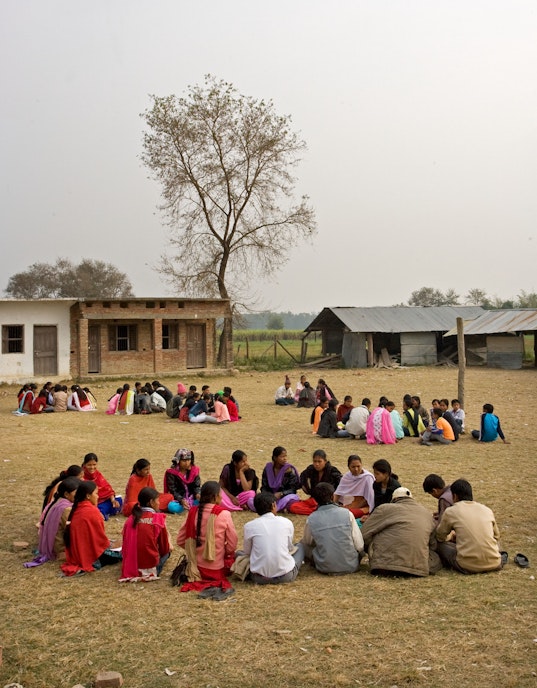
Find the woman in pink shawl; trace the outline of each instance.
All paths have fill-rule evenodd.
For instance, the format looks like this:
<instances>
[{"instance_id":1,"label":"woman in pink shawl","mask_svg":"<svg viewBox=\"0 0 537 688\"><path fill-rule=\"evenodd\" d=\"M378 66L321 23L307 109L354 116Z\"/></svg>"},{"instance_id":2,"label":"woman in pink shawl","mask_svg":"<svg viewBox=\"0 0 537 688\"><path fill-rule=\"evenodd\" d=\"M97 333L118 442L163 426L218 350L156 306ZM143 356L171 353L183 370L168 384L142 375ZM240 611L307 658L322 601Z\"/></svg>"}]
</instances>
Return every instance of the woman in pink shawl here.
<instances>
[{"instance_id":1,"label":"woman in pink shawl","mask_svg":"<svg viewBox=\"0 0 537 688\"><path fill-rule=\"evenodd\" d=\"M374 508L374 497L373 484L375 479L373 474L363 468L362 461L358 455L350 455L348 459L348 465L349 471L343 475L339 484L334 494L334 501L349 509L357 519L371 512Z\"/></svg>"},{"instance_id":2,"label":"woman in pink shawl","mask_svg":"<svg viewBox=\"0 0 537 688\"><path fill-rule=\"evenodd\" d=\"M123 392L122 388L118 388L113 396L109 398L106 412L105 413L109 415L115 415L118 409L118 405L122 392Z\"/></svg>"},{"instance_id":3,"label":"woman in pink shawl","mask_svg":"<svg viewBox=\"0 0 537 688\"><path fill-rule=\"evenodd\" d=\"M69 517L75 494L81 480L75 477L68 477L59 483L53 500L44 510L41 517L39 527L39 535L38 554L33 561L23 564L27 568L40 565L48 561L57 559L64 553L65 549L63 534Z\"/></svg>"},{"instance_id":4,"label":"woman in pink shawl","mask_svg":"<svg viewBox=\"0 0 537 688\"><path fill-rule=\"evenodd\" d=\"M388 402L387 397L381 397L378 407L371 413L367 421L366 428L366 439L368 444L396 444L396 436L390 413L386 410L385 406Z\"/></svg>"}]
</instances>

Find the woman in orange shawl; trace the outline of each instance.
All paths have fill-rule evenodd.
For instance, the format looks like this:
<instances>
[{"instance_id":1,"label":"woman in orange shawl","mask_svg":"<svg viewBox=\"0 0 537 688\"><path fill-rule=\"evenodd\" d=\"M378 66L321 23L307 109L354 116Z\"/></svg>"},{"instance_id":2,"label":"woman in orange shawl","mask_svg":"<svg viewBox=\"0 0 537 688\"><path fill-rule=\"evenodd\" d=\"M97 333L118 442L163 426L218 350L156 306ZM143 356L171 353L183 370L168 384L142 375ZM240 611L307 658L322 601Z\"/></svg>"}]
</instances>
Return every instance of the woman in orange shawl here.
<instances>
[{"instance_id":1,"label":"woman in orange shawl","mask_svg":"<svg viewBox=\"0 0 537 688\"><path fill-rule=\"evenodd\" d=\"M186 573L189 581L181 587L182 592L193 590L201 591L207 588L219 588L226 590L233 588L226 577L230 574L230 567L234 560L238 539L230 512L220 507L221 495L220 483L213 481L208 481L202 485L199 506L190 508L187 518L180 530L177 539L177 544L185 549L188 561Z\"/></svg>"},{"instance_id":2,"label":"woman in orange shawl","mask_svg":"<svg viewBox=\"0 0 537 688\"><path fill-rule=\"evenodd\" d=\"M66 548L66 561L61 567L64 576L71 576L100 569L103 565L121 562L121 553L110 551L110 542L105 532L103 517L97 507L98 501L98 487L93 481L82 481L76 491L70 517L65 530L64 537Z\"/></svg>"},{"instance_id":3,"label":"woman in orange shawl","mask_svg":"<svg viewBox=\"0 0 537 688\"><path fill-rule=\"evenodd\" d=\"M132 512L133 508L137 503L139 494L142 489L147 487L155 489L155 484L152 476L150 472L150 463L147 459L141 458L134 463L126 488L125 496L125 500L122 511L125 516L129 516ZM159 508L162 512L166 510L169 502L173 500L173 495L169 494L159 494Z\"/></svg>"}]
</instances>

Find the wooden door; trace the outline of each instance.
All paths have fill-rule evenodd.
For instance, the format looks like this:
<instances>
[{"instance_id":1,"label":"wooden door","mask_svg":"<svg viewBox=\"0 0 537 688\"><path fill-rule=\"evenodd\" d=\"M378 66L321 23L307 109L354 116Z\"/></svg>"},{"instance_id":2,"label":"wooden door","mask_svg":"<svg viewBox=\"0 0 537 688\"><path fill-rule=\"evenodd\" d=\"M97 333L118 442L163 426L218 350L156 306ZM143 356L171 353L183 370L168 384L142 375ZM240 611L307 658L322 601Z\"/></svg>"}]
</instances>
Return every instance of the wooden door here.
<instances>
[{"instance_id":1,"label":"wooden door","mask_svg":"<svg viewBox=\"0 0 537 688\"><path fill-rule=\"evenodd\" d=\"M187 368L202 368L206 367L206 339L205 324L193 324L191 325L187 325L187 360L186 362Z\"/></svg>"},{"instance_id":2,"label":"wooden door","mask_svg":"<svg viewBox=\"0 0 537 688\"><path fill-rule=\"evenodd\" d=\"M100 325L90 325L88 328L88 373L101 373L101 332Z\"/></svg>"},{"instance_id":3,"label":"wooden door","mask_svg":"<svg viewBox=\"0 0 537 688\"><path fill-rule=\"evenodd\" d=\"M34 375L38 377L41 376L52 376L57 375L58 368L57 355L57 326L34 326L33 338L34 350Z\"/></svg>"}]
</instances>

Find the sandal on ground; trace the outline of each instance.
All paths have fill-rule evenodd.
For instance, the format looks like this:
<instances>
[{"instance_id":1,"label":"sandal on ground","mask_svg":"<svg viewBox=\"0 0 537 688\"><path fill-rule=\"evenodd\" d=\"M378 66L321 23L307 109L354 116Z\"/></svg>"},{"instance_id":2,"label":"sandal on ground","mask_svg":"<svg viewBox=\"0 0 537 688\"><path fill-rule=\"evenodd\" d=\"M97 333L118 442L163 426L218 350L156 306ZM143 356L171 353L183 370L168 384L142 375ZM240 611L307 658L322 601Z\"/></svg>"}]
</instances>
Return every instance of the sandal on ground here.
<instances>
[{"instance_id":1,"label":"sandal on ground","mask_svg":"<svg viewBox=\"0 0 537 688\"><path fill-rule=\"evenodd\" d=\"M200 599L209 599L215 596L221 589L218 587L212 586L214 587L208 587L201 591L197 596Z\"/></svg>"},{"instance_id":2,"label":"sandal on ground","mask_svg":"<svg viewBox=\"0 0 537 688\"><path fill-rule=\"evenodd\" d=\"M514 558L514 562L521 568L525 568L529 567L529 561L527 557L523 554L518 552Z\"/></svg>"},{"instance_id":3,"label":"sandal on ground","mask_svg":"<svg viewBox=\"0 0 537 688\"><path fill-rule=\"evenodd\" d=\"M501 559L502 566L505 566L507 564L508 560L508 553L505 551L500 551Z\"/></svg>"},{"instance_id":4,"label":"sandal on ground","mask_svg":"<svg viewBox=\"0 0 537 688\"><path fill-rule=\"evenodd\" d=\"M225 590L219 589L215 595L213 596L213 600L218 602L223 601L235 594L235 592L234 588L230 588Z\"/></svg>"}]
</instances>

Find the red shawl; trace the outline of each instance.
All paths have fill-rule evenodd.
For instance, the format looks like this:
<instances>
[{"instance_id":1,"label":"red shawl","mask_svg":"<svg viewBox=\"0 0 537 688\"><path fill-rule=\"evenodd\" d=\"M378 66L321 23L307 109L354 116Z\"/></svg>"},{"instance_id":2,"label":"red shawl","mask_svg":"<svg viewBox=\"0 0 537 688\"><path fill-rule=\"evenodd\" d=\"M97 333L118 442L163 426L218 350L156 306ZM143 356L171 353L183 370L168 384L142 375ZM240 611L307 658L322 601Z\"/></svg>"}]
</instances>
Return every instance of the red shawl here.
<instances>
[{"instance_id":1,"label":"red shawl","mask_svg":"<svg viewBox=\"0 0 537 688\"><path fill-rule=\"evenodd\" d=\"M87 481L93 481L97 485L98 491L98 499L99 503L106 501L115 496L115 493L111 485L97 469L94 473L89 473L84 469L83 479Z\"/></svg>"},{"instance_id":2,"label":"red shawl","mask_svg":"<svg viewBox=\"0 0 537 688\"><path fill-rule=\"evenodd\" d=\"M227 403L227 405L230 417L230 422L235 422L239 421L239 416L238 409L236 403L229 399Z\"/></svg>"},{"instance_id":3,"label":"red shawl","mask_svg":"<svg viewBox=\"0 0 537 688\"><path fill-rule=\"evenodd\" d=\"M123 530L122 547L122 571L120 581L144 579L140 569L145 567L139 563L139 544L140 524L134 526L134 517L131 515L125 522ZM152 549L156 550L157 565L160 554L159 544L162 544L161 532L166 530L166 515L161 513L145 512L142 517L151 521L151 529L153 538ZM167 540L167 532L165 536Z\"/></svg>"},{"instance_id":4,"label":"red shawl","mask_svg":"<svg viewBox=\"0 0 537 688\"><path fill-rule=\"evenodd\" d=\"M129 516L132 512L133 508L137 502L139 493L143 488L148 487L155 489L155 484L152 475L144 476L139 476L135 473L130 476L126 487L124 504L122 511L125 516Z\"/></svg>"},{"instance_id":5,"label":"red shawl","mask_svg":"<svg viewBox=\"0 0 537 688\"><path fill-rule=\"evenodd\" d=\"M63 573L67 576L72 576L81 570L89 572L94 570L93 565L110 545L108 537L106 536L103 518L97 507L88 500L80 502L77 506L70 525L70 545L66 550L66 562L61 566Z\"/></svg>"}]
</instances>

